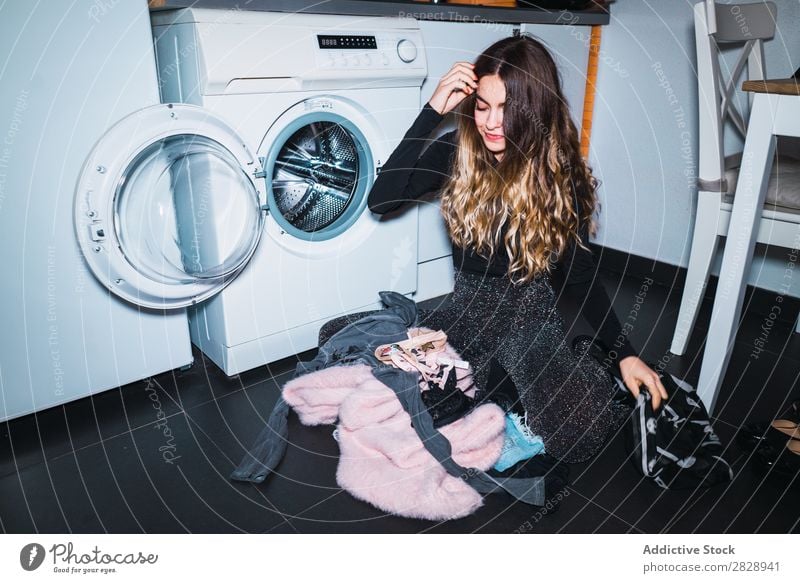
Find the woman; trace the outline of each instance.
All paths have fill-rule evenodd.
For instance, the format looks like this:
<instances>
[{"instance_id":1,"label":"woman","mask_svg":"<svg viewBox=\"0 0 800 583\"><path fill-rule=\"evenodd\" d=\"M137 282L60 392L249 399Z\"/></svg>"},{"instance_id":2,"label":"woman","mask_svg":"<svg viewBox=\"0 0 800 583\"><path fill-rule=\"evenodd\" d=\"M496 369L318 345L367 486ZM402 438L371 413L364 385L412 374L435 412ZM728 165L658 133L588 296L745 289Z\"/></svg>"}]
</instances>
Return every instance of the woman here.
<instances>
[{"instance_id":1,"label":"woman","mask_svg":"<svg viewBox=\"0 0 800 583\"><path fill-rule=\"evenodd\" d=\"M369 195L369 208L380 215L432 191L441 191L441 207L452 243L456 274L455 287L449 307L432 312L421 312L419 325L445 330L451 343L474 368L477 387L485 387L491 367L501 366L515 383L531 430L542 436L548 452L565 461L581 461L594 454L630 411L612 398L615 389L604 371L588 358L579 358L568 346L551 279L561 282L564 292L582 301L582 312L607 346L614 346L625 385L636 396L642 383L652 395L655 408L667 394L656 373L634 354L613 313L608 296L600 285L593 286L596 268L587 244L595 208L596 182L579 152L577 133L561 90L557 69L551 56L542 44L527 35L500 40L481 54L474 64L459 61L446 74L400 144L385 163ZM425 140L447 113L457 108L458 129L434 142L420 157Z\"/></svg>"}]
</instances>

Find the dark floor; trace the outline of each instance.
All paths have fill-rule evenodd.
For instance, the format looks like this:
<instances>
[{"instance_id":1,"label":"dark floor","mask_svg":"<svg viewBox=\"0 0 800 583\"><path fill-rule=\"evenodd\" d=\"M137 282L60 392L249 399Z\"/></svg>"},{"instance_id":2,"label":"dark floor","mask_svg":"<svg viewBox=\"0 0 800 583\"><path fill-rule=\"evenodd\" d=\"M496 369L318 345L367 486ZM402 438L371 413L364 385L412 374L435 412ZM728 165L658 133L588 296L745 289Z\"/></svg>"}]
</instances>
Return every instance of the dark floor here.
<instances>
[{"instance_id":1,"label":"dark floor","mask_svg":"<svg viewBox=\"0 0 800 583\"><path fill-rule=\"evenodd\" d=\"M366 533L467 532L511 533L516 531L581 533L610 532L788 533L800 531L800 479L783 480L761 475L732 439L742 422L770 420L800 393L800 335L793 335L789 320L781 320L771 329L766 351L756 360L749 356L767 311L753 303L742 325L716 413L715 428L727 445L726 456L735 470L734 482L702 491L664 491L644 482L626 457L622 434L618 434L594 460L571 466L571 485L562 493L559 510L551 512L517 503L504 494L487 495L484 506L467 519L438 523L391 517L339 489L335 480L338 449L330 426L303 428L293 413L290 420L291 443L277 474L258 486L230 482L228 477L260 430L278 395L279 387L290 378L296 360L290 359L228 379L198 352L194 366L0 425L0 530L7 533L186 532ZM650 285L630 337L646 359L654 362L666 354L677 316L678 298L666 287ZM711 304L706 300L687 355L668 359L666 370L695 383ZM624 275L605 269L602 276L619 315L624 320L642 289L642 276ZM589 331L581 320L570 331L570 336ZM562 310L569 321L576 310L567 304Z\"/></svg>"}]
</instances>

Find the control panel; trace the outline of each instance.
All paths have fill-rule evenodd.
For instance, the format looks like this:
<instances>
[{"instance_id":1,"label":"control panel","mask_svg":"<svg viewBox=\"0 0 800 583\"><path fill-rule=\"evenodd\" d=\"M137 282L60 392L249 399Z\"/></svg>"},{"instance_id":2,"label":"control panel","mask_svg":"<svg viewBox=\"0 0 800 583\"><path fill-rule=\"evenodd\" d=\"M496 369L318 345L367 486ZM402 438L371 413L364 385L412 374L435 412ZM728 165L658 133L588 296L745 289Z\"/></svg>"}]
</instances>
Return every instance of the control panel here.
<instances>
[{"instance_id":1,"label":"control panel","mask_svg":"<svg viewBox=\"0 0 800 583\"><path fill-rule=\"evenodd\" d=\"M394 31L383 34L315 34L316 45L317 65L324 69L365 69L369 70L414 67L423 65L414 63L418 60L422 44L420 35L415 31Z\"/></svg>"}]
</instances>

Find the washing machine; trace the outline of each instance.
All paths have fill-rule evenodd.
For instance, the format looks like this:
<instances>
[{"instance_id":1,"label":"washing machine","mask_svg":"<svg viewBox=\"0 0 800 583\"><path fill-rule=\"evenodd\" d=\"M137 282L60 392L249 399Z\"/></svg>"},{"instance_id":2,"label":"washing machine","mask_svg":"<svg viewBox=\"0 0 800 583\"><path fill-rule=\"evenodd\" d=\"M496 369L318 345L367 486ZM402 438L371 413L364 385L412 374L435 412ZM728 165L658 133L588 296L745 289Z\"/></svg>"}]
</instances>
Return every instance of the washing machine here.
<instances>
[{"instance_id":1,"label":"washing machine","mask_svg":"<svg viewBox=\"0 0 800 583\"><path fill-rule=\"evenodd\" d=\"M192 363L192 355L186 311L142 308L118 298L90 274L77 240L73 212L76 185L88 157L101 137L123 117L160 103L148 9L145 2L123 2L111 8L93 0L79 0L68 3L5 3L0 9L0 51L5 57L0 88L0 244L3 275L0 290L0 422L45 409Z\"/></svg>"},{"instance_id":2,"label":"washing machine","mask_svg":"<svg viewBox=\"0 0 800 583\"><path fill-rule=\"evenodd\" d=\"M179 120L192 112L194 124L217 119L231 130L231 142L222 149L237 159L211 165L208 159L176 172L187 186L168 222L183 226L166 238L176 243L169 264L176 266L175 280L192 276L222 284L220 293L195 294L190 312L191 340L229 376L316 347L320 325L338 315L380 307L378 291L393 290L412 296L417 285L417 210L413 205L385 221L367 210L366 197L378 171L419 112L420 87L427 73L420 31L414 19L189 9L153 13L152 19L162 103L173 103L172 112ZM195 130L192 138L176 138L176 152L187 145L220 155L214 140L204 141ZM156 204L133 211L148 220L135 222L137 230L156 220Z\"/></svg>"}]
</instances>

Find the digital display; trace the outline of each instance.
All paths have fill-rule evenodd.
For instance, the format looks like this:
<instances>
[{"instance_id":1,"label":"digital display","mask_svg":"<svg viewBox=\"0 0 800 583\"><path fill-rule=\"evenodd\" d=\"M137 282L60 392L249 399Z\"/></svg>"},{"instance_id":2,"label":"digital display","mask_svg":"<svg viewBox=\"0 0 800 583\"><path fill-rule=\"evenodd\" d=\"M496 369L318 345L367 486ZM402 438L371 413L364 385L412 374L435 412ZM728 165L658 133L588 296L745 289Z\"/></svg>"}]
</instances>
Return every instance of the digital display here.
<instances>
[{"instance_id":1,"label":"digital display","mask_svg":"<svg viewBox=\"0 0 800 583\"><path fill-rule=\"evenodd\" d=\"M319 47L321 49L377 49L376 37L372 36L350 36L328 35L317 35Z\"/></svg>"}]
</instances>

